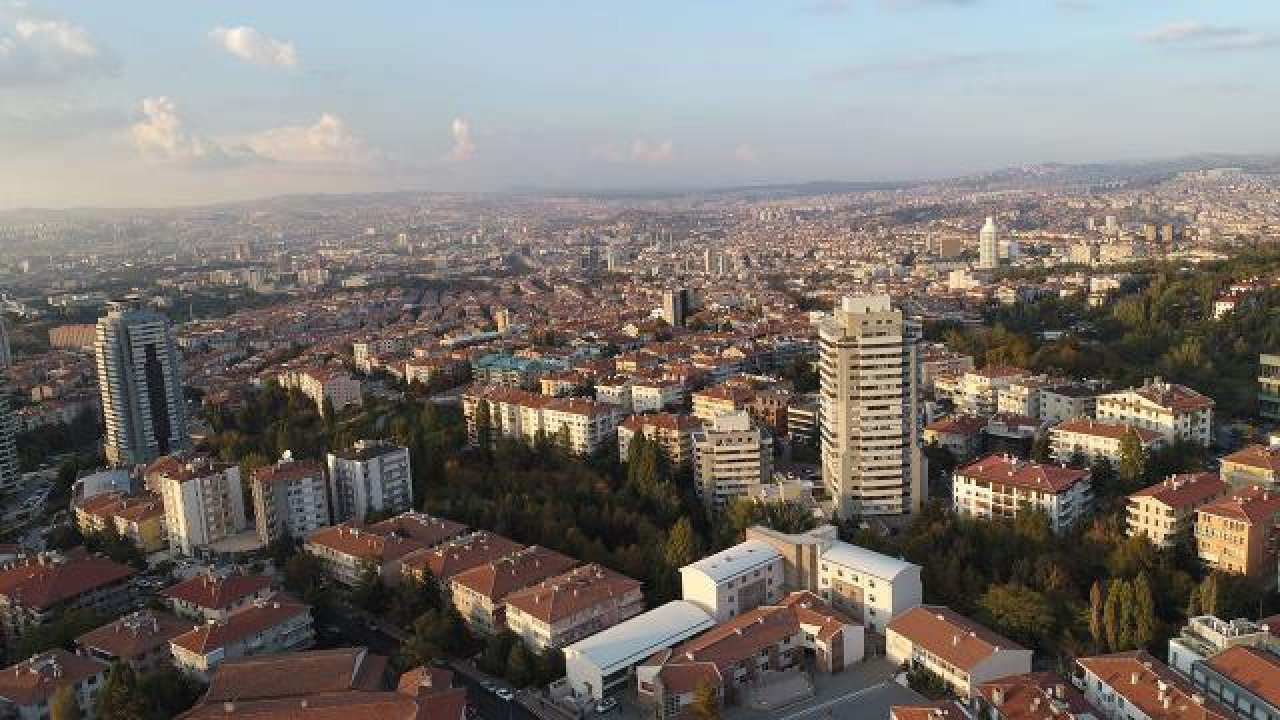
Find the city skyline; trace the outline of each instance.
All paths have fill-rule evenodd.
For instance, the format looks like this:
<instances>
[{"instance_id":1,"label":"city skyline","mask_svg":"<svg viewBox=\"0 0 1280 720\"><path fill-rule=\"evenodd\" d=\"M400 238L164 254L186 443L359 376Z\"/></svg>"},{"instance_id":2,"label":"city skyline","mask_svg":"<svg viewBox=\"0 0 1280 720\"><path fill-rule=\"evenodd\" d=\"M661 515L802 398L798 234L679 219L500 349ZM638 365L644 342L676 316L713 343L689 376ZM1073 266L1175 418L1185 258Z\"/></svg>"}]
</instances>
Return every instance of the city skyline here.
<instances>
[{"instance_id":1,"label":"city skyline","mask_svg":"<svg viewBox=\"0 0 1280 720\"><path fill-rule=\"evenodd\" d=\"M193 204L297 193L397 190L496 191L514 188L689 188L834 180L921 180L1035 163L1146 159L1207 152L1275 152L1268 125L1280 56L1280 16L1266 3L1048 1L819 0L726 6L716 3L600 7L576 2L548 8L384 5L360 14L336 8L223 4L212 8L137 3L138 12L64 2L0 3L0 154L11 161L0 186L0 208Z\"/></svg>"}]
</instances>

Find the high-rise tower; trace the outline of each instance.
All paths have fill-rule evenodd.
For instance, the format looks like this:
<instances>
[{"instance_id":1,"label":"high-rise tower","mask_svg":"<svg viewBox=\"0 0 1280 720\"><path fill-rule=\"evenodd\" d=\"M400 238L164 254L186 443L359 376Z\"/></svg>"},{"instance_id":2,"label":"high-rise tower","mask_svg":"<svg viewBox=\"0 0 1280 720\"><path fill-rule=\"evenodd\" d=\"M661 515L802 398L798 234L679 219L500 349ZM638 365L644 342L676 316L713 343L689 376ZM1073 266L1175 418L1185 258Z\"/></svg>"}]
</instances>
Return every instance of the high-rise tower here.
<instances>
[{"instance_id":1,"label":"high-rise tower","mask_svg":"<svg viewBox=\"0 0 1280 720\"><path fill-rule=\"evenodd\" d=\"M979 269L991 269L998 268L1000 264L1000 245L998 233L993 217L987 217L985 223L980 231L979 244Z\"/></svg>"},{"instance_id":2,"label":"high-rise tower","mask_svg":"<svg viewBox=\"0 0 1280 720\"><path fill-rule=\"evenodd\" d=\"M822 475L840 516L899 514L919 510L925 497L925 461L921 453L918 402L918 360L916 340L908 330L901 312L894 309L887 295L844 298L831 317L820 324Z\"/></svg>"},{"instance_id":3,"label":"high-rise tower","mask_svg":"<svg viewBox=\"0 0 1280 720\"><path fill-rule=\"evenodd\" d=\"M4 317L0 314L0 492L8 492L17 489L20 476L16 444L17 418L14 416L9 384L9 368L11 357Z\"/></svg>"},{"instance_id":4,"label":"high-rise tower","mask_svg":"<svg viewBox=\"0 0 1280 720\"><path fill-rule=\"evenodd\" d=\"M97 323L95 346L99 386L106 430L105 449L108 462L117 466L147 463L160 456L189 449L191 444L179 372L179 358L170 323L166 317L146 307L136 298L110 304L107 315Z\"/></svg>"}]
</instances>

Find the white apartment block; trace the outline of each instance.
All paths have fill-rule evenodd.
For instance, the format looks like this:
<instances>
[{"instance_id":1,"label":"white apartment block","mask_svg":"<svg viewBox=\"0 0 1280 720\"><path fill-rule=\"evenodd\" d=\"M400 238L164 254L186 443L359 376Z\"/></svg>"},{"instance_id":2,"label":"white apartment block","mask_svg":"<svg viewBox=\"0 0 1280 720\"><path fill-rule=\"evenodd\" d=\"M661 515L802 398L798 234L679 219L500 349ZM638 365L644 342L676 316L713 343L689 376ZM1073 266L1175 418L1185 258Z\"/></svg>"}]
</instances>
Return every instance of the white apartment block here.
<instances>
[{"instance_id":1,"label":"white apartment block","mask_svg":"<svg viewBox=\"0 0 1280 720\"><path fill-rule=\"evenodd\" d=\"M1204 472L1174 475L1162 481L1129 495L1127 505L1127 531L1130 536L1144 535L1154 545L1165 548L1173 546L1180 535L1190 538L1196 518L1196 509L1227 494L1231 486L1216 474Z\"/></svg>"},{"instance_id":2,"label":"white apartment block","mask_svg":"<svg viewBox=\"0 0 1280 720\"><path fill-rule=\"evenodd\" d=\"M412 476L408 449L379 441L360 440L349 450L327 454L327 460L333 521L363 523L370 512L397 513L411 510L413 505Z\"/></svg>"},{"instance_id":3,"label":"white apartment block","mask_svg":"<svg viewBox=\"0 0 1280 720\"><path fill-rule=\"evenodd\" d=\"M211 545L248 529L239 466L219 464L204 456L168 456L153 463L148 469L148 476L153 487L163 500L166 527L172 551L190 556L196 549Z\"/></svg>"},{"instance_id":4,"label":"white apartment block","mask_svg":"<svg viewBox=\"0 0 1280 720\"><path fill-rule=\"evenodd\" d=\"M682 599L696 605L708 613L719 623L761 606L776 604L784 595L784 564L782 555L771 544L757 540L748 540L730 548L680 568Z\"/></svg>"},{"instance_id":5,"label":"white apartment block","mask_svg":"<svg viewBox=\"0 0 1280 720\"><path fill-rule=\"evenodd\" d=\"M1089 703L1107 720L1229 720L1238 717L1214 701L1207 699L1183 678L1145 651L1132 651L1077 659L1078 672L1075 681Z\"/></svg>"},{"instance_id":6,"label":"white apartment block","mask_svg":"<svg viewBox=\"0 0 1280 720\"><path fill-rule=\"evenodd\" d=\"M266 545L282 536L298 540L304 539L312 532L330 523L327 481L325 475L325 466L317 462L296 462L287 454L279 463L256 470L251 481L251 490L255 513L255 523L259 540Z\"/></svg>"},{"instance_id":7,"label":"white apartment block","mask_svg":"<svg viewBox=\"0 0 1280 720\"><path fill-rule=\"evenodd\" d=\"M1045 388L1040 391L1040 414L1036 417L1048 425L1055 425L1078 417L1091 417L1095 415L1097 390L1078 384L1072 384Z\"/></svg>"},{"instance_id":8,"label":"white apartment block","mask_svg":"<svg viewBox=\"0 0 1280 720\"><path fill-rule=\"evenodd\" d=\"M1183 439L1208 447L1211 442L1212 415L1215 404L1213 400L1185 386L1169 383L1157 377L1146 381L1142 386L1102 395L1097 398L1096 416L1098 420L1129 424L1159 433L1170 443Z\"/></svg>"},{"instance_id":9,"label":"white apartment block","mask_svg":"<svg viewBox=\"0 0 1280 720\"><path fill-rule=\"evenodd\" d=\"M693 443L693 433L703 425L701 421L690 416L667 413L630 416L619 425L617 430L618 438L619 457L622 462L627 462L631 443L637 433L661 446L673 468L692 467L694 454Z\"/></svg>"},{"instance_id":10,"label":"white apartment block","mask_svg":"<svg viewBox=\"0 0 1280 720\"><path fill-rule=\"evenodd\" d=\"M326 400L335 412L339 412L347 406L362 406L361 383L345 371L324 367L301 370L290 370L282 373L277 377L281 386L288 389L297 389L314 402L322 416L326 411Z\"/></svg>"},{"instance_id":11,"label":"white apartment block","mask_svg":"<svg viewBox=\"0 0 1280 720\"><path fill-rule=\"evenodd\" d=\"M1011 367L987 367L982 369L970 370L959 377L954 390L950 398L959 412L978 415L991 415L1000 411L999 398L1001 392L1029 378L1029 373L1019 368ZM939 385L935 391L940 394L946 391Z\"/></svg>"},{"instance_id":12,"label":"white apartment block","mask_svg":"<svg viewBox=\"0 0 1280 720\"><path fill-rule=\"evenodd\" d=\"M957 469L954 474L952 486L953 504L956 513L987 519L1013 519L1027 507L1037 508L1046 514L1054 532L1061 532L1074 526L1092 511L1093 492L1088 470L1056 465L1027 462L1011 456L992 454Z\"/></svg>"},{"instance_id":13,"label":"white apartment block","mask_svg":"<svg viewBox=\"0 0 1280 720\"><path fill-rule=\"evenodd\" d=\"M279 597L256 601L229 614L224 618L201 625L169 641L175 667L207 683L221 662L245 657L277 654L308 649L314 645L315 636L310 606L295 602L286 597Z\"/></svg>"},{"instance_id":14,"label":"white apartment block","mask_svg":"<svg viewBox=\"0 0 1280 720\"><path fill-rule=\"evenodd\" d=\"M1103 458L1116 467L1121 458L1124 439L1130 433L1136 434L1142 447L1148 452L1160 449L1166 445L1165 437L1157 432L1137 426L1121 423L1080 418L1060 423L1050 429L1050 453L1055 460L1061 463L1071 462L1074 457L1079 456L1089 463Z\"/></svg>"},{"instance_id":15,"label":"white apartment block","mask_svg":"<svg viewBox=\"0 0 1280 720\"><path fill-rule=\"evenodd\" d=\"M685 397L685 391L683 386L677 383L661 382L636 382L631 387L631 412L638 413L659 412L682 405Z\"/></svg>"},{"instance_id":16,"label":"white apartment block","mask_svg":"<svg viewBox=\"0 0 1280 720\"><path fill-rule=\"evenodd\" d=\"M900 514L920 509L925 496L925 461L921 454L918 400L918 360L915 340L908 331L901 312L893 309L888 295L845 298L832 316L820 322L821 454L823 481L831 494L839 516Z\"/></svg>"},{"instance_id":17,"label":"white apartment block","mask_svg":"<svg viewBox=\"0 0 1280 720\"><path fill-rule=\"evenodd\" d=\"M756 427L747 411L737 411L716 417L692 434L696 488L700 497L710 507L722 509L736 498L746 497L772 478L773 462L773 445L771 436L764 429Z\"/></svg>"},{"instance_id":18,"label":"white apartment block","mask_svg":"<svg viewBox=\"0 0 1280 720\"><path fill-rule=\"evenodd\" d=\"M588 455L595 452L603 443L614 439L621 416L618 405L576 398L556 398L513 388L491 386L468 390L463 396L463 408L471 441L477 442L477 415L480 402L488 403L491 430L494 437L504 436L520 439L532 443L541 437L554 442L563 442L571 453L582 455Z\"/></svg>"}]
</instances>

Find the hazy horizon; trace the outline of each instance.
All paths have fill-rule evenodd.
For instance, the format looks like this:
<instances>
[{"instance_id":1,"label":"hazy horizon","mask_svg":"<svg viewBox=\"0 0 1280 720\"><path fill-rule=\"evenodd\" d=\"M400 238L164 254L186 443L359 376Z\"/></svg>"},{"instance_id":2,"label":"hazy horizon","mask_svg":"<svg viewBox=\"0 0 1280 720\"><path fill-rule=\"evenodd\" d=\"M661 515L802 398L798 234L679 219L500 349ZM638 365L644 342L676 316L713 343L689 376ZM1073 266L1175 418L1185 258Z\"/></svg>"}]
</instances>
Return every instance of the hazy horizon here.
<instances>
[{"instance_id":1,"label":"hazy horizon","mask_svg":"<svg viewBox=\"0 0 1280 720\"><path fill-rule=\"evenodd\" d=\"M296 194L370 192L634 191L719 188L815 182L918 182L1034 164L1132 162L1194 155L1276 153L1273 124L1280 73L1280 9L1261 1L1134 0L1121 5L1088 0L803 0L796 2L598 4L577 1L548 7L394 3L359 8L238 2L209 5L0 0L0 156L9 160L0 181L0 208L157 207L233 202Z\"/></svg>"}]
</instances>

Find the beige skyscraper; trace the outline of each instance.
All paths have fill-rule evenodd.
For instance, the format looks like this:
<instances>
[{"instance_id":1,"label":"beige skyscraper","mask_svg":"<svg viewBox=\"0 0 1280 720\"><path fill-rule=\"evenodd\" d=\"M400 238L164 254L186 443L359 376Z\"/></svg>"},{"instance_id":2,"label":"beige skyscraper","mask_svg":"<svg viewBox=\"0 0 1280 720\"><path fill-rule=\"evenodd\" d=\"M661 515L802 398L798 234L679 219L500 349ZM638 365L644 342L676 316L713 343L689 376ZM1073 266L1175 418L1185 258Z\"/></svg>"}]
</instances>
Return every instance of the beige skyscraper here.
<instances>
[{"instance_id":1,"label":"beige skyscraper","mask_svg":"<svg viewBox=\"0 0 1280 720\"><path fill-rule=\"evenodd\" d=\"M907 329L901 312L893 308L888 295L846 297L830 318L823 321L819 329L820 340L822 475L840 516L901 514L918 510L925 499L925 461L921 453L918 405L918 359L916 342Z\"/></svg>"},{"instance_id":2,"label":"beige skyscraper","mask_svg":"<svg viewBox=\"0 0 1280 720\"><path fill-rule=\"evenodd\" d=\"M998 231L993 218L988 216L980 232L979 243L979 269L992 269L1000 267L1000 241Z\"/></svg>"}]
</instances>

